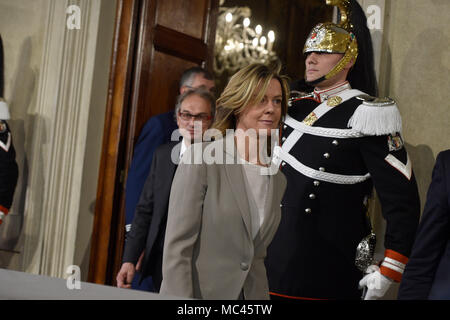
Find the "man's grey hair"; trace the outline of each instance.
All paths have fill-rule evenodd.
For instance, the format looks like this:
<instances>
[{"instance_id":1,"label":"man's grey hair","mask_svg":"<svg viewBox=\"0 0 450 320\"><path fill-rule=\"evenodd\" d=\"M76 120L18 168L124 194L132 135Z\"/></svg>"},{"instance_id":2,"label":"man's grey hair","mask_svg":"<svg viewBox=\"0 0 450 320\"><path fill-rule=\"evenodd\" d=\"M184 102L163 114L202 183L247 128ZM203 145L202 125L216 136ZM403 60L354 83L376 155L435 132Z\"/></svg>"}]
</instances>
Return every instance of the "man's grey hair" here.
<instances>
[{"instance_id":1,"label":"man's grey hair","mask_svg":"<svg viewBox=\"0 0 450 320\"><path fill-rule=\"evenodd\" d=\"M212 119L213 122L215 116L216 104L215 97L207 90L203 88L196 88L194 89L185 91L184 93L179 95L177 98L177 100L175 108L175 115L174 113L175 119L176 119L181 107L181 105L186 98L192 95L196 95L202 98L211 105L210 106L210 107Z\"/></svg>"},{"instance_id":2,"label":"man's grey hair","mask_svg":"<svg viewBox=\"0 0 450 320\"><path fill-rule=\"evenodd\" d=\"M201 67L197 66L188 69L184 71L180 79L179 85L179 89L180 88L184 86L191 86L194 80L194 77L199 74L200 75L204 78L208 80L214 80L214 78L210 72Z\"/></svg>"}]
</instances>

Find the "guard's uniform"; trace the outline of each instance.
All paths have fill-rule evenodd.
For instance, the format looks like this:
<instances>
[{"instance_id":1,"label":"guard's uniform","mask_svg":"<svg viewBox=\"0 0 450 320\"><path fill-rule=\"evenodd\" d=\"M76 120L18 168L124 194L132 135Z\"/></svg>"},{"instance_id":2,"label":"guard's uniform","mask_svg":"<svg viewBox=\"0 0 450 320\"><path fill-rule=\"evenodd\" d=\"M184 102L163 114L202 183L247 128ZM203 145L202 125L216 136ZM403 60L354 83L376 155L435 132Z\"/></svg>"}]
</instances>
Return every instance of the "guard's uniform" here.
<instances>
[{"instance_id":1,"label":"guard's uniform","mask_svg":"<svg viewBox=\"0 0 450 320\"><path fill-rule=\"evenodd\" d=\"M8 213L12 203L13 197L17 182L18 176L18 167L15 158L15 151L13 146L11 133L8 125L6 121L10 119L10 115L8 105L3 99L4 83L3 64L3 43L0 35L0 225L4 216Z\"/></svg>"},{"instance_id":2,"label":"guard's uniform","mask_svg":"<svg viewBox=\"0 0 450 320\"><path fill-rule=\"evenodd\" d=\"M282 148L278 150L277 156L288 183L282 203L282 218L278 231L268 249L266 264L270 290L273 297L332 299L357 299L362 296L357 284L363 275L354 264L357 245L370 231L367 226L365 205L374 185L381 203L383 216L388 221L384 244L386 249L386 261L407 263L418 222L420 209L418 191L411 164L400 135L401 123L397 107L392 103L371 103L369 98L361 98L362 91L353 90L347 82L324 92L317 92L296 100L289 109L282 134ZM384 261L380 272L397 281L401 279L401 270Z\"/></svg>"},{"instance_id":3,"label":"guard's uniform","mask_svg":"<svg viewBox=\"0 0 450 320\"><path fill-rule=\"evenodd\" d=\"M5 120L0 120L0 211L6 214L8 213L12 203L15 188L17 183L18 175L18 167L15 158L15 151L12 142L12 138L10 130Z\"/></svg>"}]
</instances>

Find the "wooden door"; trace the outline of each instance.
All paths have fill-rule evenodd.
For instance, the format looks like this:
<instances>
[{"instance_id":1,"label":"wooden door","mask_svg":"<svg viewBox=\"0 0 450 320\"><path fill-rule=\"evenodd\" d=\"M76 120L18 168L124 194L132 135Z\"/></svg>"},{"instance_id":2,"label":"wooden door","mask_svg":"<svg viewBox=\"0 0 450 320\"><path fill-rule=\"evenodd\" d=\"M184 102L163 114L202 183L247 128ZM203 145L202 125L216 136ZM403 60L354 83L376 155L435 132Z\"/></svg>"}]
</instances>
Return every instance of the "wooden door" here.
<instances>
[{"instance_id":1,"label":"wooden door","mask_svg":"<svg viewBox=\"0 0 450 320\"><path fill-rule=\"evenodd\" d=\"M134 145L145 122L152 116L173 109L178 90L178 81L183 71L189 67L199 64L210 70L212 66L216 23L219 0L118 0L115 35L106 115L94 223L91 245L90 263L88 281L103 284L115 285L115 277L120 267L124 240L124 228L125 184L127 170L131 162Z\"/></svg>"}]
</instances>

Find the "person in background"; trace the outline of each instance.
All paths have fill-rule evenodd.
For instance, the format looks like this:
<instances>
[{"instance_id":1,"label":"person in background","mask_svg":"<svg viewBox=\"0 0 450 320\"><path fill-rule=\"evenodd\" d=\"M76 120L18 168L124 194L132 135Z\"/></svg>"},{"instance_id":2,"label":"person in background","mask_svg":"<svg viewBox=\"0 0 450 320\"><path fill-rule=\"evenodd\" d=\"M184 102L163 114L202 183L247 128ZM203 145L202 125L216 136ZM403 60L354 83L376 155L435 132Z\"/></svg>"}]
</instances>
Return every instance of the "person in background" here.
<instances>
[{"instance_id":1,"label":"person in background","mask_svg":"<svg viewBox=\"0 0 450 320\"><path fill-rule=\"evenodd\" d=\"M10 118L9 108L3 98L4 94L4 74L3 43L0 35L0 226L3 222L4 217L8 214L11 207L18 178L18 166L15 157L16 155L12 140L12 135L7 122Z\"/></svg>"},{"instance_id":2,"label":"person in background","mask_svg":"<svg viewBox=\"0 0 450 320\"><path fill-rule=\"evenodd\" d=\"M18 167L15 158L15 150L12 141L12 137L10 129L6 121L9 117L8 107L4 101L0 99L0 182L0 226L3 222L4 217L8 214L11 207L18 178Z\"/></svg>"},{"instance_id":3,"label":"person in background","mask_svg":"<svg viewBox=\"0 0 450 320\"><path fill-rule=\"evenodd\" d=\"M402 281L400 285L398 296L399 300L450 300L450 149L439 153L437 157L432 176L432 181L429 187L427 195L427 199L409 261L406 266Z\"/></svg>"},{"instance_id":4,"label":"person in background","mask_svg":"<svg viewBox=\"0 0 450 320\"><path fill-rule=\"evenodd\" d=\"M159 292L162 279L162 260L164 240L170 191L177 164L187 147L195 142L202 141L203 133L210 127L215 111L215 98L205 89L200 88L186 91L178 97L175 111L177 124L183 137L182 142L173 141L156 148L152 162L152 166L136 209L131 229L128 235L123 257L123 264L116 278L118 287L125 288L130 288L141 252L145 252L140 268L140 281L148 276L152 276L152 281L156 292ZM195 136L195 121L201 122L201 129L197 131L201 136ZM175 152L176 158L172 159Z\"/></svg>"},{"instance_id":5,"label":"person in background","mask_svg":"<svg viewBox=\"0 0 450 320\"><path fill-rule=\"evenodd\" d=\"M126 184L125 223L126 238L131 228L135 210L151 167L151 163L153 158L153 154L158 146L170 142L173 131L177 129L176 117L173 110L151 117L145 124L134 148L134 152L132 161L128 171ZM195 88L203 88L213 93L215 89L214 77L206 70L200 67L193 67L184 71L180 79L179 86L179 94ZM138 272L132 284L132 288L148 291L154 291L155 289L150 278L146 278L141 284L138 284Z\"/></svg>"}]
</instances>

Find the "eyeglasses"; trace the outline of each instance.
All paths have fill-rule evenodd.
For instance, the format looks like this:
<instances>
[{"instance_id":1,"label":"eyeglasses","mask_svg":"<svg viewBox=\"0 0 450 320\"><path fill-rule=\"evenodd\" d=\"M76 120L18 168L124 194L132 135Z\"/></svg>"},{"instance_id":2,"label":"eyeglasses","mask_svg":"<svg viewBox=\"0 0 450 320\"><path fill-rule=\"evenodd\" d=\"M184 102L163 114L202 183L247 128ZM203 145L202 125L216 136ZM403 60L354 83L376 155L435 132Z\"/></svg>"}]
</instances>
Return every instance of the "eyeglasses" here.
<instances>
[{"instance_id":1,"label":"eyeglasses","mask_svg":"<svg viewBox=\"0 0 450 320\"><path fill-rule=\"evenodd\" d=\"M195 121L200 121L204 122L212 119L212 117L211 115L203 114L199 114L195 115L191 114L188 112L178 112L179 117L183 120L185 121L189 121L192 119Z\"/></svg>"}]
</instances>

